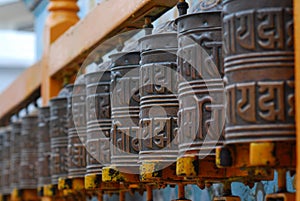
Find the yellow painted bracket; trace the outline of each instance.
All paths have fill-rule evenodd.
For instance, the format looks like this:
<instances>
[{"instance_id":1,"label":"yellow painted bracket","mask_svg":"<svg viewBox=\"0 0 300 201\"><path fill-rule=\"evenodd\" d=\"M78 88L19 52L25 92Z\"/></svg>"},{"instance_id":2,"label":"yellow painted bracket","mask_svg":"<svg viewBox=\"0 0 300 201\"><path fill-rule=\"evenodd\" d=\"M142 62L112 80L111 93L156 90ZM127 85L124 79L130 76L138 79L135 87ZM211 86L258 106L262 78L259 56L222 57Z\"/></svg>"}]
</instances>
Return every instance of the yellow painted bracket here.
<instances>
[{"instance_id":1,"label":"yellow painted bracket","mask_svg":"<svg viewBox=\"0 0 300 201\"><path fill-rule=\"evenodd\" d=\"M150 162L148 163L143 163L140 167L140 180L144 182L149 181L151 181L162 177L162 171L159 169L157 169L157 163L155 162Z\"/></svg>"},{"instance_id":2,"label":"yellow painted bracket","mask_svg":"<svg viewBox=\"0 0 300 201\"><path fill-rule=\"evenodd\" d=\"M198 167L199 161L197 156L185 156L187 157L182 157L177 159L176 166L176 172L177 176L188 177L196 177L198 174Z\"/></svg>"},{"instance_id":3,"label":"yellow painted bracket","mask_svg":"<svg viewBox=\"0 0 300 201\"><path fill-rule=\"evenodd\" d=\"M49 196L51 197L56 195L57 193L57 185L47 185L43 186L43 196Z\"/></svg>"},{"instance_id":4,"label":"yellow painted bracket","mask_svg":"<svg viewBox=\"0 0 300 201\"><path fill-rule=\"evenodd\" d=\"M102 175L100 174L88 174L90 175L86 175L84 179L84 183L86 191L87 190L93 190L99 188L100 188L102 179Z\"/></svg>"},{"instance_id":5,"label":"yellow painted bracket","mask_svg":"<svg viewBox=\"0 0 300 201\"><path fill-rule=\"evenodd\" d=\"M118 182L135 183L139 183L139 175L135 174L131 174L122 172L120 171L115 167L104 167L102 170L102 182Z\"/></svg>"},{"instance_id":6,"label":"yellow painted bracket","mask_svg":"<svg viewBox=\"0 0 300 201\"><path fill-rule=\"evenodd\" d=\"M292 142L276 142L272 143L268 142L256 143L251 143L250 145L249 166L258 167L271 167L282 168L295 169L296 165L296 146L295 142L290 141Z\"/></svg>"},{"instance_id":7,"label":"yellow painted bracket","mask_svg":"<svg viewBox=\"0 0 300 201\"><path fill-rule=\"evenodd\" d=\"M182 181L182 177L178 177L176 174L176 163L174 163L167 165L160 161L147 161L149 162L144 162L140 167L140 181L145 182L155 183L160 185L169 184L175 184Z\"/></svg>"},{"instance_id":8,"label":"yellow painted bracket","mask_svg":"<svg viewBox=\"0 0 300 201\"><path fill-rule=\"evenodd\" d=\"M276 164L275 145L274 143L268 142L264 142L260 143L250 143L250 166L275 166Z\"/></svg>"},{"instance_id":9,"label":"yellow painted bracket","mask_svg":"<svg viewBox=\"0 0 300 201\"><path fill-rule=\"evenodd\" d=\"M19 190L15 188L14 190L13 188L11 195L11 199L12 201L16 201L20 200L20 197Z\"/></svg>"},{"instance_id":10,"label":"yellow painted bracket","mask_svg":"<svg viewBox=\"0 0 300 201\"><path fill-rule=\"evenodd\" d=\"M70 189L71 188L70 184L71 185L69 181L65 181L68 179L63 178L59 178L58 181L58 190Z\"/></svg>"}]
</instances>

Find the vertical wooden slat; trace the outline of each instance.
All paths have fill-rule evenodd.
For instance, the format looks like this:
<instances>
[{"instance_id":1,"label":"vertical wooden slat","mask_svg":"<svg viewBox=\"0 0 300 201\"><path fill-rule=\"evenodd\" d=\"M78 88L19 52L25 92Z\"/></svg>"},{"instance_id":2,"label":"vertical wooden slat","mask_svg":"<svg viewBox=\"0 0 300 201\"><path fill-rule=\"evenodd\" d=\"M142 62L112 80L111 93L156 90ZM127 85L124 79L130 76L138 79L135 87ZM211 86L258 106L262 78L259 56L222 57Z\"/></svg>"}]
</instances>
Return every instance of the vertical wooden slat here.
<instances>
[{"instance_id":1,"label":"vertical wooden slat","mask_svg":"<svg viewBox=\"0 0 300 201\"><path fill-rule=\"evenodd\" d=\"M79 20L77 13L79 11L79 7L77 5L77 0L50 0L49 7L48 5L49 14L46 22L44 36L44 44L43 63L42 78L43 76L42 83L41 92L44 106L47 105L50 98L57 95L59 91L62 87L63 83L52 78L50 74L50 70L51 66L49 66L49 51L51 44L55 41L67 30L72 26L76 24ZM57 51L56 54L60 54Z\"/></svg>"}]
</instances>

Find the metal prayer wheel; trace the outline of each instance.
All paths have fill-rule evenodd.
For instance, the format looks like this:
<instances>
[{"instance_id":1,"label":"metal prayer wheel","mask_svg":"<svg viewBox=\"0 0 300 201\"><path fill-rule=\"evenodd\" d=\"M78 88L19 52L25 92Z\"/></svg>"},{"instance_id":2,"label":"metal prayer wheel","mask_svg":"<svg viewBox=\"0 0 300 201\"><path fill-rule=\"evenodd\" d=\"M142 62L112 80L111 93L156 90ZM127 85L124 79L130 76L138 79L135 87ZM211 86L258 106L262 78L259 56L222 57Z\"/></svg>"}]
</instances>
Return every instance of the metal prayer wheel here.
<instances>
[{"instance_id":1,"label":"metal prayer wheel","mask_svg":"<svg viewBox=\"0 0 300 201\"><path fill-rule=\"evenodd\" d=\"M87 129L87 137L86 148L88 152L87 157L87 167L86 175L93 174L102 174L102 167L106 166L110 164L110 133L112 121L111 120L110 97L110 89L111 73L109 67L110 64L105 62L99 66L99 71L89 73L85 75L86 85L86 99Z\"/></svg>"},{"instance_id":2,"label":"metal prayer wheel","mask_svg":"<svg viewBox=\"0 0 300 201\"><path fill-rule=\"evenodd\" d=\"M36 189L37 187L37 171L36 162L38 159L38 148L37 144L38 144L37 138L38 132L38 117L35 115L28 115L22 118L21 133L21 159L20 163L19 182L19 188L22 189Z\"/></svg>"},{"instance_id":3,"label":"metal prayer wheel","mask_svg":"<svg viewBox=\"0 0 300 201\"><path fill-rule=\"evenodd\" d=\"M19 184L19 174L20 170L21 154L21 122L13 122L11 125L11 139L10 156L11 160L10 161L10 183L11 189L18 188Z\"/></svg>"},{"instance_id":4,"label":"metal prayer wheel","mask_svg":"<svg viewBox=\"0 0 300 201\"><path fill-rule=\"evenodd\" d=\"M72 95L68 102L68 118L69 122L68 131L68 155L69 159L68 172L68 176L72 178L83 178L86 172L86 150L85 146L86 140L86 87L84 77L80 75L77 79L73 89Z\"/></svg>"},{"instance_id":5,"label":"metal prayer wheel","mask_svg":"<svg viewBox=\"0 0 300 201\"><path fill-rule=\"evenodd\" d=\"M116 167L121 171L136 173L138 172L139 136L139 72L140 52L121 52L109 56L112 60L111 73L111 106L112 128L111 136L112 146L111 164Z\"/></svg>"},{"instance_id":6,"label":"metal prayer wheel","mask_svg":"<svg viewBox=\"0 0 300 201\"><path fill-rule=\"evenodd\" d=\"M199 10L195 13L183 15L176 19L178 34L178 70L179 74L178 78L179 110L179 150L180 156L185 155L198 156L202 158L215 155L215 146L222 144L223 138L224 114L224 95L223 72L222 51L221 8L219 0L213 1L202 1L199 5Z\"/></svg>"},{"instance_id":7,"label":"metal prayer wheel","mask_svg":"<svg viewBox=\"0 0 300 201\"><path fill-rule=\"evenodd\" d=\"M1 168L2 174L2 178L1 184L2 182L2 187L1 192L2 190L2 194L10 194L11 192L9 178L10 180L10 145L11 131L9 127L5 127L2 131L3 140L2 151L2 164Z\"/></svg>"},{"instance_id":8,"label":"metal prayer wheel","mask_svg":"<svg viewBox=\"0 0 300 201\"><path fill-rule=\"evenodd\" d=\"M176 54L177 50L177 34L173 32L165 33L155 33L144 37L139 40L141 52L140 89L140 111L141 147L139 155L139 159L142 164L150 162L158 162L161 166L163 168L175 162L178 153L176 140L177 132L177 114L178 110L177 87L177 83L176 72L177 66L176 62L177 58Z\"/></svg>"},{"instance_id":9,"label":"metal prayer wheel","mask_svg":"<svg viewBox=\"0 0 300 201\"><path fill-rule=\"evenodd\" d=\"M51 156L51 151L50 134L49 130L50 126L50 107L41 107L40 109L39 107L38 118L38 136L37 134L38 142L38 164L37 168L38 182L38 187L44 187L42 186L47 185L51 184L50 160Z\"/></svg>"},{"instance_id":10,"label":"metal prayer wheel","mask_svg":"<svg viewBox=\"0 0 300 201\"><path fill-rule=\"evenodd\" d=\"M229 144L258 142L283 141L288 141L295 140L294 99L294 63L293 28L293 13L291 0L285 1L276 0L272 1L263 0L245 1L228 0L224 1L223 10L224 14L223 23L224 61L227 103L227 122L225 131L226 143Z\"/></svg>"},{"instance_id":11,"label":"metal prayer wheel","mask_svg":"<svg viewBox=\"0 0 300 201\"><path fill-rule=\"evenodd\" d=\"M72 91L73 85L68 85L61 90L58 96L50 100L50 126L51 148L51 165L50 169L51 175L51 180L52 184L58 184L58 179L67 177L68 173L68 120L67 116L68 112L68 98L70 98Z\"/></svg>"}]
</instances>

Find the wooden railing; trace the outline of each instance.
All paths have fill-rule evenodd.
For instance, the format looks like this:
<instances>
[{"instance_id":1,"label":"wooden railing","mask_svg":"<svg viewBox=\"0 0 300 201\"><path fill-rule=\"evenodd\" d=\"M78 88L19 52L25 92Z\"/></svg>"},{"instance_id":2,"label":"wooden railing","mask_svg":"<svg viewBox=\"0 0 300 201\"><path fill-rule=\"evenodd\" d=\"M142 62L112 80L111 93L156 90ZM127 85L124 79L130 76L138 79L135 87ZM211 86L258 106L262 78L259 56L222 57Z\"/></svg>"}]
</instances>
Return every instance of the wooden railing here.
<instances>
[{"instance_id":1,"label":"wooden railing","mask_svg":"<svg viewBox=\"0 0 300 201\"><path fill-rule=\"evenodd\" d=\"M51 0L49 8L50 14L45 27L45 34L44 55L41 61L30 67L9 86L0 96L0 125L4 125L8 124L10 117L38 97L41 96L43 100L43 105L47 105L51 97L56 96L63 84L63 78L66 74L75 73L81 63L90 52L98 45L110 37L118 33L135 28L142 28L145 16L151 16L154 20L171 8L175 6L178 0L113 0L105 1L97 6L82 20L75 24L79 20L76 16L77 9L76 6L76 0ZM63 12L63 10L67 11L63 17L59 17Z\"/></svg>"}]
</instances>

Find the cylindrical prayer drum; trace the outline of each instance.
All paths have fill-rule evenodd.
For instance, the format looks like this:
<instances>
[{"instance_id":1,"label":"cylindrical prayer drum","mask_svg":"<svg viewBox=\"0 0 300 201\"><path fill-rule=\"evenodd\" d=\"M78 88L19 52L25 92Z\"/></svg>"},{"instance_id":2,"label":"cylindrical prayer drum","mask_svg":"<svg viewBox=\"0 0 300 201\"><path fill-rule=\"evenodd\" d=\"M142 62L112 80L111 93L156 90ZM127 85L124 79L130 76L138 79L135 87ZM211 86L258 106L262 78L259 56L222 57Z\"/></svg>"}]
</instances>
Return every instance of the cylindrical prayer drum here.
<instances>
[{"instance_id":1,"label":"cylindrical prayer drum","mask_svg":"<svg viewBox=\"0 0 300 201\"><path fill-rule=\"evenodd\" d=\"M111 163L121 171L133 173L137 173L139 169L138 161L139 147L139 82L140 52L120 52L109 56L112 60L111 75L111 97L112 129L111 136L112 148Z\"/></svg>"},{"instance_id":2,"label":"cylindrical prayer drum","mask_svg":"<svg viewBox=\"0 0 300 201\"><path fill-rule=\"evenodd\" d=\"M38 164L37 169L38 183L38 187L42 187L42 186L51 184L50 160L51 154L50 132L49 127L50 129L50 108L48 107L41 107L40 109L39 107L38 120L38 136L37 134L38 142Z\"/></svg>"},{"instance_id":3,"label":"cylindrical prayer drum","mask_svg":"<svg viewBox=\"0 0 300 201\"><path fill-rule=\"evenodd\" d=\"M225 0L223 4L223 11L224 13L223 22L224 63L227 105L226 107L227 119L225 134L227 144L295 140L295 135L294 76L293 8L292 0L283 1L279 0L267 1L269 0L255 0L251 1L241 0Z\"/></svg>"},{"instance_id":4,"label":"cylindrical prayer drum","mask_svg":"<svg viewBox=\"0 0 300 201\"><path fill-rule=\"evenodd\" d=\"M86 175L93 174L102 174L102 167L106 166L110 164L110 133L112 121L111 119L110 98L110 89L111 73L109 68L109 64L106 62L99 66L99 71L89 73L85 75L86 85L86 99L87 129L87 136L86 149L88 153L87 156L87 170Z\"/></svg>"},{"instance_id":5,"label":"cylindrical prayer drum","mask_svg":"<svg viewBox=\"0 0 300 201\"><path fill-rule=\"evenodd\" d=\"M86 88L84 76L78 77L74 86L72 95L68 102L68 118L69 124L68 129L69 127L68 134L68 155L69 159L68 172L68 176L71 178L83 178L86 172L86 151L85 147L86 139Z\"/></svg>"},{"instance_id":6,"label":"cylindrical prayer drum","mask_svg":"<svg viewBox=\"0 0 300 201\"><path fill-rule=\"evenodd\" d=\"M224 113L225 97L224 93L223 74L222 49L221 10L220 1L216 0L214 1L202 1L199 5L199 10L195 13L184 15L176 19L178 34L178 72L179 116L179 156L186 155L198 156L202 158L209 156L215 155L215 146L223 144L223 129L225 120Z\"/></svg>"},{"instance_id":7,"label":"cylindrical prayer drum","mask_svg":"<svg viewBox=\"0 0 300 201\"><path fill-rule=\"evenodd\" d=\"M12 189L10 187L10 145L11 131L10 127L4 127L2 133L3 131L3 141L2 160L2 164L1 168L2 174L2 190L1 190L4 195L10 194Z\"/></svg>"},{"instance_id":8,"label":"cylindrical prayer drum","mask_svg":"<svg viewBox=\"0 0 300 201\"><path fill-rule=\"evenodd\" d=\"M28 115L22 118L21 133L21 158L20 162L19 181L19 188L22 189L36 189L37 187L37 169L36 165L38 158L38 148L37 144L38 144L37 138L38 132L38 117L35 115Z\"/></svg>"},{"instance_id":9,"label":"cylindrical prayer drum","mask_svg":"<svg viewBox=\"0 0 300 201\"><path fill-rule=\"evenodd\" d=\"M58 96L50 100L50 127L51 149L51 160L50 158L51 164L50 168L51 176L51 180L52 184L58 184L58 179L67 177L68 173L68 120L67 115L68 107L68 98L70 98L73 86L74 85L67 85L60 93Z\"/></svg>"},{"instance_id":10,"label":"cylindrical prayer drum","mask_svg":"<svg viewBox=\"0 0 300 201\"><path fill-rule=\"evenodd\" d=\"M140 111L141 147L139 157L139 159L142 164L151 161L159 162L163 167L175 162L178 153L177 146L177 114L178 110L177 87L177 81L176 74L177 66L176 62L177 58L176 54L178 45L177 44L177 36L176 32L171 32L167 33L157 33L143 37L139 40L141 52L140 89Z\"/></svg>"},{"instance_id":11,"label":"cylindrical prayer drum","mask_svg":"<svg viewBox=\"0 0 300 201\"><path fill-rule=\"evenodd\" d=\"M18 188L19 186L19 174L20 170L21 150L21 122L16 122L18 121L11 123L11 139L10 156L11 160L10 161L10 183L11 189Z\"/></svg>"}]
</instances>

